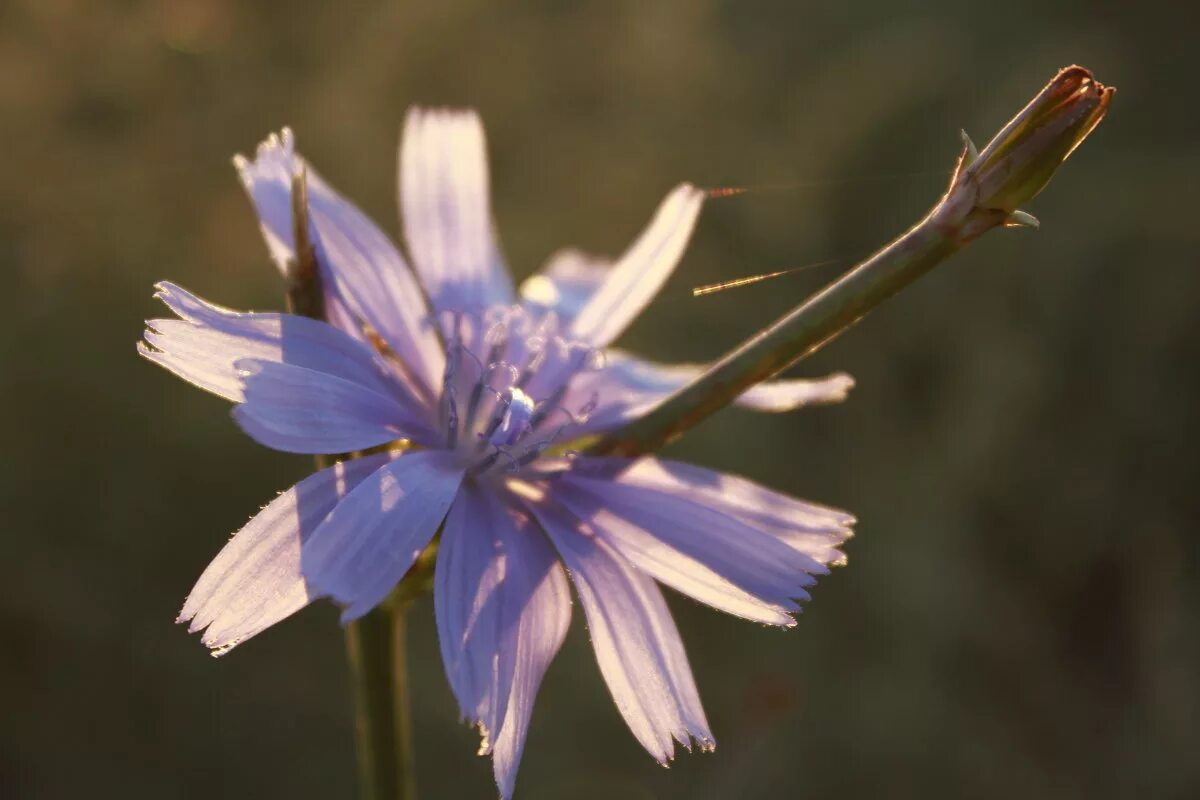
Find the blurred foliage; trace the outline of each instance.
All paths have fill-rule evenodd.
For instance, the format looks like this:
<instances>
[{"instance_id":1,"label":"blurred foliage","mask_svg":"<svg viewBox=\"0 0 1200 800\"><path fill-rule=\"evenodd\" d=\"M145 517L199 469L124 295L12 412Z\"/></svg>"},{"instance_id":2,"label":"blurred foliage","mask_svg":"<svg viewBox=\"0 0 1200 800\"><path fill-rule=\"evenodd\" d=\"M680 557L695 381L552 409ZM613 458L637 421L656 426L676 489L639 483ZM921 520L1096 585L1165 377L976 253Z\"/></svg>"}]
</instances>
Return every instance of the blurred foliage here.
<instances>
[{"instance_id":1,"label":"blurred foliage","mask_svg":"<svg viewBox=\"0 0 1200 800\"><path fill-rule=\"evenodd\" d=\"M859 513L849 567L823 580L796 630L783 633L739 622L672 597L719 746L715 756L681 756L668 773L652 764L624 728L593 663L580 615L542 691L517 790L520 797L1195 797L1200 791L1200 669L1194 444L1200 431L1196 190L1200 177L1191 53L1196 28L1174 2L977 3L643 2L236 3L231 0L9 0L0 7L0 267L6 283L0 378L6 449L0 476L5 551L0 570L0 797L347 797L354 772L348 685L334 609L321 603L216 663L171 619L193 581L233 529L309 468L306 459L270 453L239 435L223 404L137 359L134 349L155 280L168 277L226 306L278 308L280 288L228 159L286 123L325 176L394 231L395 142L404 107L415 102L477 105L488 124L499 229L518 277L563 243L617 254L674 182L797 185L709 204L682 269L622 343L664 359L709 359L837 274L829 267L693 301L690 286L835 257L851 264L910 224L940 192L964 126L983 141L1061 66L1078 61L1121 89L1108 120L1032 207L1042 230L993 233L802 366L807 375L845 369L860 380L846 405L767 419L728 411L697 429L670 452ZM456 716L437 656L429 602L414 611L417 747L424 798L492 797L491 769Z\"/></svg>"}]
</instances>

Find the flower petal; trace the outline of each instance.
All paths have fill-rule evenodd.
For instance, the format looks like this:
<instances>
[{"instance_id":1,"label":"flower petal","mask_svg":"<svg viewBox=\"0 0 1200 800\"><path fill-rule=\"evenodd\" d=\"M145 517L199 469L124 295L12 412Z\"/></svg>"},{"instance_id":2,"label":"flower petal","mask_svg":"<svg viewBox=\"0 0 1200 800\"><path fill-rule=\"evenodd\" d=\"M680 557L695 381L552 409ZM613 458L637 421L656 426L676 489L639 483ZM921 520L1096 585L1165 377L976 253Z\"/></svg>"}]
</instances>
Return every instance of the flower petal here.
<instances>
[{"instance_id":1,"label":"flower petal","mask_svg":"<svg viewBox=\"0 0 1200 800\"><path fill-rule=\"evenodd\" d=\"M571 429L571 435L600 432L617 427L643 415L700 375L708 367L691 364L658 364L616 349L606 351L604 364L599 370L580 374L571 384L560 405L573 413L596 397L598 405L585 421ZM845 373L835 373L818 379L786 379L763 382L747 390L734 402L739 407L762 412L784 412L810 405L835 403L844 400L855 380Z\"/></svg>"},{"instance_id":2,"label":"flower petal","mask_svg":"<svg viewBox=\"0 0 1200 800\"><path fill-rule=\"evenodd\" d=\"M607 464L608 459L579 458L575 468L555 482L555 497L641 571L700 601L733 614L769 624L789 626L795 623L787 613L799 610L792 598L810 599L805 587L815 583L812 573L827 573L823 563L793 548L762 528L695 499L691 485L645 480L647 470L623 470L619 467L631 463L623 459L617 464Z\"/></svg>"},{"instance_id":3,"label":"flower petal","mask_svg":"<svg viewBox=\"0 0 1200 800\"><path fill-rule=\"evenodd\" d=\"M562 644L570 620L570 600L565 575L541 533L487 492L468 484L463 486L446 520L439 549L435 580L435 604L441 650L447 675L465 717L480 724L483 741L481 752L493 752L496 778L503 797L510 797L537 690L547 667Z\"/></svg>"},{"instance_id":4,"label":"flower petal","mask_svg":"<svg viewBox=\"0 0 1200 800\"><path fill-rule=\"evenodd\" d=\"M649 457L635 460L620 458L594 458L580 459L572 472L572 478L619 482L622 486L642 488L663 494L689 498L697 504L761 530L786 544L815 565L807 570L814 574L828 573L827 565L844 563L846 556L837 548L852 536L853 514L794 498L761 486L743 478L688 464Z\"/></svg>"},{"instance_id":5,"label":"flower petal","mask_svg":"<svg viewBox=\"0 0 1200 800\"><path fill-rule=\"evenodd\" d=\"M379 469L352 491L327 517L304 544L302 552L302 572L317 596L328 596L345 606L342 616L343 623L361 616L384 600L433 537L451 505L464 474L453 453L442 451L413 452Z\"/></svg>"},{"instance_id":6,"label":"flower petal","mask_svg":"<svg viewBox=\"0 0 1200 800\"><path fill-rule=\"evenodd\" d=\"M619 391L636 397L643 403L656 402L691 382L708 369L708 365L692 364L658 364L618 350L611 350L606 353L606 362L603 370L597 373L595 380L607 386L617 386ZM835 373L818 379L782 379L760 383L745 391L737 400L737 405L753 410L768 412L783 412L814 404L829 404L844 401L855 380L846 373Z\"/></svg>"},{"instance_id":7,"label":"flower petal","mask_svg":"<svg viewBox=\"0 0 1200 800\"><path fill-rule=\"evenodd\" d=\"M388 369L373 351L334 328L321 322L292 315L275 313L239 313L209 303L172 284L163 282L157 285L157 297L179 316L180 320L158 319L148 321L144 343L138 343L142 355L197 386L234 402L243 401L243 380L234 366L237 361L247 358L290 364L328 374L361 384L376 391L396 394L400 388L391 378Z\"/></svg>"},{"instance_id":8,"label":"flower petal","mask_svg":"<svg viewBox=\"0 0 1200 800\"><path fill-rule=\"evenodd\" d=\"M522 610L515 645L512 687L507 706L507 711L493 747L494 774L502 797L506 800L511 797L535 699L546 670L560 648L568 630L571 613L570 595L564 571L544 539L527 534L514 538L514 585L532 586L532 590L518 589L519 594L528 593L529 598Z\"/></svg>"},{"instance_id":9,"label":"flower petal","mask_svg":"<svg viewBox=\"0 0 1200 800\"><path fill-rule=\"evenodd\" d=\"M286 452L313 454L335 454L364 449L398 439L407 438L422 444L434 443L438 438L425 422L390 397L363 385L339 377L293 365L243 358L234 364L244 377L244 403L233 409L234 418L247 434L263 445Z\"/></svg>"},{"instance_id":10,"label":"flower petal","mask_svg":"<svg viewBox=\"0 0 1200 800\"><path fill-rule=\"evenodd\" d=\"M582 309L607 278L612 265L608 260L573 249L564 249L553 254L541 270L524 281L520 288L521 300L527 308L540 312L553 311L562 326L567 327Z\"/></svg>"},{"instance_id":11,"label":"flower petal","mask_svg":"<svg viewBox=\"0 0 1200 800\"><path fill-rule=\"evenodd\" d=\"M218 656L307 605L313 598L301 574L301 546L326 515L363 479L396 456L389 454L379 454L341 463L312 474L278 496L236 533L205 570L190 593L177 621L190 622L189 633L206 629L201 641Z\"/></svg>"},{"instance_id":12,"label":"flower petal","mask_svg":"<svg viewBox=\"0 0 1200 800\"><path fill-rule=\"evenodd\" d=\"M295 254L291 196L292 179L308 165L294 153L294 138L291 130L286 128L279 134L272 134L258 146L254 159L250 160L240 155L234 157L233 163L259 217L260 228L272 259L280 271L285 275Z\"/></svg>"},{"instance_id":13,"label":"flower petal","mask_svg":"<svg viewBox=\"0 0 1200 800\"><path fill-rule=\"evenodd\" d=\"M253 161L238 157L234 163L255 206L269 251L282 272L294 257L294 243L291 192L293 177L305 171L311 220L310 234L314 241L321 277L334 304L344 304L349 313L330 316L353 333L365 322L384 339L428 394L441 387L442 351L435 331L430 323L421 290L396 246L368 217L335 191L294 151L294 137L286 128L280 136L273 135L260 145Z\"/></svg>"},{"instance_id":14,"label":"flower petal","mask_svg":"<svg viewBox=\"0 0 1200 800\"><path fill-rule=\"evenodd\" d=\"M717 609L774 625L793 625L787 613L800 609L791 599L809 600L808 588L817 581L812 575L824 575L829 555L848 533L836 519L821 519L830 530L821 530L822 539L815 555L782 540L776 527L739 515L740 510L724 497L714 497L705 488L715 483L727 487L741 480L707 470L694 471L687 481L672 479L670 465L651 458L633 462L626 458L581 458L556 483L554 496L645 573ZM784 526L788 534L813 534L809 527L800 530L795 523ZM754 495L767 505L766 489Z\"/></svg>"},{"instance_id":15,"label":"flower petal","mask_svg":"<svg viewBox=\"0 0 1200 800\"><path fill-rule=\"evenodd\" d=\"M461 488L446 518L439 547L435 573L434 598L440 650L449 683L459 703L464 718L479 724L485 740L498 731L505 713L512 677L516 615L505 607L509 588L506 583L511 557L504 546L514 523L495 500L470 483Z\"/></svg>"},{"instance_id":16,"label":"flower petal","mask_svg":"<svg viewBox=\"0 0 1200 800\"><path fill-rule=\"evenodd\" d=\"M595 653L602 673L617 706L636 738L658 762L665 764L674 756L674 740L689 748L694 738L705 751L715 747L675 623L655 582L631 566L604 538L594 535L585 525L557 506L545 501L531 501L528 505L567 565L586 615Z\"/></svg>"},{"instance_id":17,"label":"flower petal","mask_svg":"<svg viewBox=\"0 0 1200 800\"><path fill-rule=\"evenodd\" d=\"M597 347L605 347L617 338L657 293L678 263L690 237L705 197L704 191L685 183L673 190L661 204L649 226L613 267L604 283L591 297L573 321L571 334Z\"/></svg>"},{"instance_id":18,"label":"flower petal","mask_svg":"<svg viewBox=\"0 0 1200 800\"><path fill-rule=\"evenodd\" d=\"M435 311L480 311L492 305L513 303L513 290L496 241L490 208L488 163L483 127L475 111L413 108L407 115L402 138L400 172L401 207L406 244Z\"/></svg>"},{"instance_id":19,"label":"flower petal","mask_svg":"<svg viewBox=\"0 0 1200 800\"><path fill-rule=\"evenodd\" d=\"M440 391L444 359L442 346L426 308L421 290L396 248L362 213L348 204L327 208L310 202L318 262L327 266L322 274L330 277L345 308L345 318L358 327L359 318L384 340L396 355L406 377L431 404Z\"/></svg>"}]
</instances>

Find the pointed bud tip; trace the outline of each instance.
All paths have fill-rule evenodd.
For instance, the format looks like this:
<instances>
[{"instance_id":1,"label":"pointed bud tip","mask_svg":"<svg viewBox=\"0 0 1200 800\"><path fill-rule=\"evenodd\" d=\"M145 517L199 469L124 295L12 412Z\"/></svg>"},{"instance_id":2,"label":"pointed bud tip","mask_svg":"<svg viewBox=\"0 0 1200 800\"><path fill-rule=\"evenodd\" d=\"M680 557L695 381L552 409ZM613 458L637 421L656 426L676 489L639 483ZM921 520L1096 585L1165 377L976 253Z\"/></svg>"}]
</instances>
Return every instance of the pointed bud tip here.
<instances>
[{"instance_id":1,"label":"pointed bud tip","mask_svg":"<svg viewBox=\"0 0 1200 800\"><path fill-rule=\"evenodd\" d=\"M964 166L968 166L979 158L979 153L978 149L964 128L960 134L965 149Z\"/></svg>"},{"instance_id":2,"label":"pointed bud tip","mask_svg":"<svg viewBox=\"0 0 1200 800\"><path fill-rule=\"evenodd\" d=\"M1007 217L1004 223L1004 227L1024 227L1036 229L1040 228L1040 221L1033 215L1021 210L1016 210Z\"/></svg>"}]
</instances>

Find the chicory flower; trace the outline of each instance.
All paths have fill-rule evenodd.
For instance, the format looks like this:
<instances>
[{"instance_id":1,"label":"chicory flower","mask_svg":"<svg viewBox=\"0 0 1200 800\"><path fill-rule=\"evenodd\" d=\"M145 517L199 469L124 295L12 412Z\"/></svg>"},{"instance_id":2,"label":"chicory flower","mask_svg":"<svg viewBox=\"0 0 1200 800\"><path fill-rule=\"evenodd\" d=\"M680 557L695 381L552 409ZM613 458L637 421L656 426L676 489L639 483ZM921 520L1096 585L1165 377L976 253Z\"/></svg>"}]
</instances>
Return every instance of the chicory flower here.
<instances>
[{"instance_id":1,"label":"chicory flower","mask_svg":"<svg viewBox=\"0 0 1200 800\"><path fill-rule=\"evenodd\" d=\"M219 655L321 597L331 598L351 621L384 601L440 530L433 596L441 651L448 680L466 718L478 726L502 795L510 797L538 685L565 637L571 614L568 574L577 589L604 681L635 736L659 763L673 758L674 744L714 746L679 635L658 585L664 584L713 607L761 623L788 627L816 577L844 559L838 548L850 534L850 515L788 497L740 478L657 458L593 457L560 452L563 443L611 429L637 417L700 372L699 365L657 365L609 348L677 266L704 200L704 192L684 183L666 196L646 230L615 263L566 249L515 292L493 230L483 129L472 112L417 109L407 117L401 150L400 195L408 259L365 215L338 194L296 154L290 132L271 137L237 167L257 211L270 253L283 270L294 257L292 186L302 170L308 187L308 229L324 292L325 322L282 313L238 313L207 302L170 283L159 284L158 296L178 318L150 320L139 352L177 375L235 403L233 418L252 439L280 451L314 454L368 453L320 470L281 494L232 537L194 586L179 617ZM842 399L853 381L841 373L818 381L787 380L758 385L739 398L746 407L775 411Z\"/></svg>"}]
</instances>

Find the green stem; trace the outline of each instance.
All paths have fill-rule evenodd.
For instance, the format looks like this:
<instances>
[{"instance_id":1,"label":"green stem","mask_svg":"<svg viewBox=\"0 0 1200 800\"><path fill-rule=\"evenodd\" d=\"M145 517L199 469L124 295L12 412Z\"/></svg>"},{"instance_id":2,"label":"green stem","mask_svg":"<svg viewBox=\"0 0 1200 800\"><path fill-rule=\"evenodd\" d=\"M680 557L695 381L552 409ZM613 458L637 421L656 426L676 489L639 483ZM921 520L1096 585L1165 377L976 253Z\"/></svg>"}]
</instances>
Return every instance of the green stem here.
<instances>
[{"instance_id":1,"label":"green stem","mask_svg":"<svg viewBox=\"0 0 1200 800\"><path fill-rule=\"evenodd\" d=\"M966 241L949 234L932 214L879 252L720 359L698 379L637 420L586 448L593 454L634 456L659 449L716 411L731 403L746 389L773 376L822 347L876 307L958 250Z\"/></svg>"},{"instance_id":2,"label":"green stem","mask_svg":"<svg viewBox=\"0 0 1200 800\"><path fill-rule=\"evenodd\" d=\"M576 449L595 454L634 456L659 449L711 414L728 405L750 387L773 376L819 349L872 310L986 231L999 226L1037 226L1037 219L1017 208L1040 192L1063 162L1095 128L1106 113L1115 90L1098 83L1087 69L1075 66L1061 70L1033 100L978 153L964 132L964 146L946 193L925 218L873 256L719 360L710 369L641 418L590 443L572 443Z\"/></svg>"},{"instance_id":3,"label":"green stem","mask_svg":"<svg viewBox=\"0 0 1200 800\"><path fill-rule=\"evenodd\" d=\"M418 593L427 581L421 576L403 580L391 599L345 627L345 638L355 706L356 745L361 795L366 800L415 800L416 792L407 662L407 612L414 594ZM303 171L292 178L292 214L295 255L287 270L286 302L289 313L324 320L324 306L319 271L308 228L308 202L306 177ZM355 454L314 457L319 470Z\"/></svg>"},{"instance_id":4,"label":"green stem","mask_svg":"<svg viewBox=\"0 0 1200 800\"><path fill-rule=\"evenodd\" d=\"M346 644L353 685L356 710L356 736L360 784L364 800L411 800L416 797L415 771L413 761L411 716L408 703L407 634L407 603L384 604L346 626Z\"/></svg>"},{"instance_id":5,"label":"green stem","mask_svg":"<svg viewBox=\"0 0 1200 800\"><path fill-rule=\"evenodd\" d=\"M413 735L407 652L408 634L407 618L408 604L392 609L392 640L393 711L396 735L396 760L401 773L399 797L415 800L417 796L415 762L413 748Z\"/></svg>"}]
</instances>

